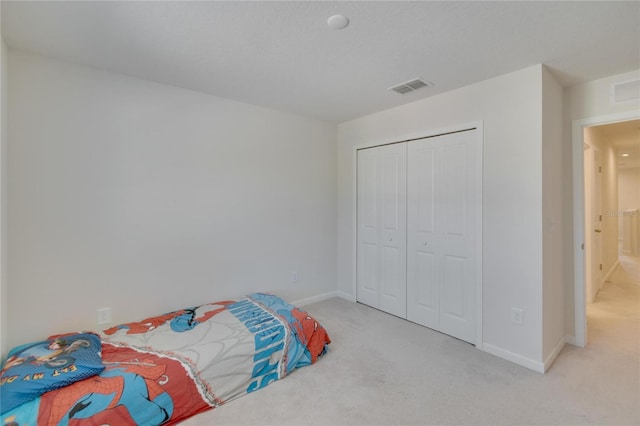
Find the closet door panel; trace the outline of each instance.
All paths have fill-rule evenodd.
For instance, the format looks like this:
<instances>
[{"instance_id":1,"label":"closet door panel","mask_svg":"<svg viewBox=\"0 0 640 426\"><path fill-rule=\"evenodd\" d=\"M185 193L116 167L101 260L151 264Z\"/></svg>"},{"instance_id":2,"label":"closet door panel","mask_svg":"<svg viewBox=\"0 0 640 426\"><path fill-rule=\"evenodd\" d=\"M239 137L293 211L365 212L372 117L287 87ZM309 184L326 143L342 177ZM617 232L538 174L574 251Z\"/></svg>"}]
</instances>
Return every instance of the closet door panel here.
<instances>
[{"instance_id":1,"label":"closet door panel","mask_svg":"<svg viewBox=\"0 0 640 426\"><path fill-rule=\"evenodd\" d=\"M449 237L459 237L464 238L466 230L465 222L466 214L466 187L465 182L466 174L466 149L464 145L444 146L441 151L442 158L442 188L441 197L444 209L442 219L445 235Z\"/></svg>"},{"instance_id":2,"label":"closet door panel","mask_svg":"<svg viewBox=\"0 0 640 426\"><path fill-rule=\"evenodd\" d=\"M412 268L408 272L414 282L420 285L407 286L407 319L434 329L438 327L439 323L440 306L439 297L439 284L436 257L436 253L418 249L412 255L414 256Z\"/></svg>"},{"instance_id":3,"label":"closet door panel","mask_svg":"<svg viewBox=\"0 0 640 426\"><path fill-rule=\"evenodd\" d=\"M481 212L478 208L479 186L478 148L474 132L469 131L439 137L437 143L441 150L441 162L442 185L443 215L435 221L443 229L440 245L442 268L442 280L440 286L440 331L463 340L474 343L476 334L476 295L477 279L476 268L479 261L477 250L478 218Z\"/></svg>"},{"instance_id":4,"label":"closet door panel","mask_svg":"<svg viewBox=\"0 0 640 426\"><path fill-rule=\"evenodd\" d=\"M406 317L406 144L396 144L362 150L358 151L357 215L358 219L357 235L357 301L401 317Z\"/></svg>"},{"instance_id":5,"label":"closet door panel","mask_svg":"<svg viewBox=\"0 0 640 426\"><path fill-rule=\"evenodd\" d=\"M366 150L358 152L357 177L357 278L357 300L375 308L379 308L379 229L380 225L379 216L379 159L379 153L375 150Z\"/></svg>"},{"instance_id":6,"label":"closet door panel","mask_svg":"<svg viewBox=\"0 0 640 426\"><path fill-rule=\"evenodd\" d=\"M387 305L392 305L397 299L398 295L400 292L399 286L400 284L398 278L400 274L399 267L399 250L395 247L390 247L383 244L381 260L382 271L381 280L381 301L385 301L381 306L382 310L389 311L384 307Z\"/></svg>"},{"instance_id":7,"label":"closet door panel","mask_svg":"<svg viewBox=\"0 0 640 426\"><path fill-rule=\"evenodd\" d=\"M377 303L378 284L379 280L378 275L378 245L364 242L361 246L362 252L362 267L361 274L362 280L361 282L363 295L370 294L370 296L374 298L372 303Z\"/></svg>"},{"instance_id":8,"label":"closet door panel","mask_svg":"<svg viewBox=\"0 0 640 426\"><path fill-rule=\"evenodd\" d=\"M436 150L428 143L421 141L413 141L408 144L408 170L407 245L408 249L407 262L407 319L432 328L437 328L439 324L439 284L437 262L437 254L434 250L438 244L435 228L436 211L438 207L436 200Z\"/></svg>"},{"instance_id":9,"label":"closet door panel","mask_svg":"<svg viewBox=\"0 0 640 426\"><path fill-rule=\"evenodd\" d=\"M381 226L380 253L382 269L380 287L380 309L395 315L405 318L406 314L406 178L407 163L406 143L401 143L379 147L381 172L380 177L380 209L382 228Z\"/></svg>"},{"instance_id":10,"label":"closet door panel","mask_svg":"<svg viewBox=\"0 0 640 426\"><path fill-rule=\"evenodd\" d=\"M443 286L442 311L443 316L449 316L455 318L464 318L464 306L463 302L464 282L464 265L467 259L454 256L446 255L443 259L442 288Z\"/></svg>"},{"instance_id":11,"label":"closet door panel","mask_svg":"<svg viewBox=\"0 0 640 426\"><path fill-rule=\"evenodd\" d=\"M477 184L479 180L474 132L462 132L409 142L408 189L408 234L407 319L472 343L475 341L475 302L477 249L476 240L477 199L478 195Z\"/></svg>"}]
</instances>

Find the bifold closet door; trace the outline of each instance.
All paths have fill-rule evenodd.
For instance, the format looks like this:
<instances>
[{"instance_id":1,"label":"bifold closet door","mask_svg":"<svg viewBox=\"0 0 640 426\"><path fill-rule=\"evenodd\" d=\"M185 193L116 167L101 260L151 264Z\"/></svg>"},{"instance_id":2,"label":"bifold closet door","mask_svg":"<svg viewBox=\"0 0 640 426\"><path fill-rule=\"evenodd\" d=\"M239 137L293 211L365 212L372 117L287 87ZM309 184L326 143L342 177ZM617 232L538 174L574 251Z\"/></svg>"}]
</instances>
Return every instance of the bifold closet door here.
<instances>
[{"instance_id":1,"label":"bifold closet door","mask_svg":"<svg viewBox=\"0 0 640 426\"><path fill-rule=\"evenodd\" d=\"M396 144L359 150L357 165L357 301L401 317L406 318L406 184L407 148L405 143Z\"/></svg>"},{"instance_id":2,"label":"bifold closet door","mask_svg":"<svg viewBox=\"0 0 640 426\"><path fill-rule=\"evenodd\" d=\"M469 342L475 343L477 266L479 260L477 243L479 235L478 220L480 213L480 170L478 158L480 154L475 130L457 133L408 142L407 281L407 319Z\"/></svg>"}]
</instances>

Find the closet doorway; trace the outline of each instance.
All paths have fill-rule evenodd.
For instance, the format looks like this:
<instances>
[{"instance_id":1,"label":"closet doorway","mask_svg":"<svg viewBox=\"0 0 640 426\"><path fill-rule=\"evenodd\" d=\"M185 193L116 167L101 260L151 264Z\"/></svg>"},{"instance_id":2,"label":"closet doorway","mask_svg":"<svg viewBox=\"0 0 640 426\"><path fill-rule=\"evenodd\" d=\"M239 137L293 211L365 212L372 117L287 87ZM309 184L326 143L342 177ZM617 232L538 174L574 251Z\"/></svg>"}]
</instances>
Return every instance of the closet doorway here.
<instances>
[{"instance_id":1,"label":"closet doorway","mask_svg":"<svg viewBox=\"0 0 640 426\"><path fill-rule=\"evenodd\" d=\"M481 138L477 128L460 131L385 145L364 148L357 151L357 201L356 294L359 302L474 344L479 336L479 317L481 313L481 227L482 201Z\"/></svg>"}]
</instances>

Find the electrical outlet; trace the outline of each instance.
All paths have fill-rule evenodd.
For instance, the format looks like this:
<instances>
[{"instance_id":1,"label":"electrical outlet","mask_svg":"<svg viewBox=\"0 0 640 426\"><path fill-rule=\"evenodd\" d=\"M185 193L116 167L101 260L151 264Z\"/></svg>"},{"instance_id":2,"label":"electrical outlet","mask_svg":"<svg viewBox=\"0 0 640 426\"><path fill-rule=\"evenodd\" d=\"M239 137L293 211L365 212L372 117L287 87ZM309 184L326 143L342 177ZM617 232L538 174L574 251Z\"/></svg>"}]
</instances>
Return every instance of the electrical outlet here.
<instances>
[{"instance_id":1,"label":"electrical outlet","mask_svg":"<svg viewBox=\"0 0 640 426\"><path fill-rule=\"evenodd\" d=\"M512 308L511 311L511 322L518 325L523 325L523 315L524 313L522 309L516 308Z\"/></svg>"},{"instance_id":2,"label":"electrical outlet","mask_svg":"<svg viewBox=\"0 0 640 426\"><path fill-rule=\"evenodd\" d=\"M111 322L111 310L108 306L107 308L101 308L97 310L97 314L98 318L97 323L98 325L102 325L107 324Z\"/></svg>"},{"instance_id":3,"label":"electrical outlet","mask_svg":"<svg viewBox=\"0 0 640 426\"><path fill-rule=\"evenodd\" d=\"M298 282L298 272L296 271L292 271L291 274L291 282L294 283Z\"/></svg>"}]
</instances>

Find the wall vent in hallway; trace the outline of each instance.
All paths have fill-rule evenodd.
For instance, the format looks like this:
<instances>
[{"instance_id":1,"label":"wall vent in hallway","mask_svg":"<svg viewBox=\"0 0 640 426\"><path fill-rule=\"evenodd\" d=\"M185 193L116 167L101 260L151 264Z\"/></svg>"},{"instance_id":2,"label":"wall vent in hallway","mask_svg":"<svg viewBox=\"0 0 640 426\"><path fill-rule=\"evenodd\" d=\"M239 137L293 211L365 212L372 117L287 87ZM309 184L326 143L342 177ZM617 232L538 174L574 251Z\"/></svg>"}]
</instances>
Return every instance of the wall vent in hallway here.
<instances>
[{"instance_id":1,"label":"wall vent in hallway","mask_svg":"<svg viewBox=\"0 0 640 426\"><path fill-rule=\"evenodd\" d=\"M611 85L611 102L613 105L640 100L640 80L631 80L626 82L615 83Z\"/></svg>"}]
</instances>

